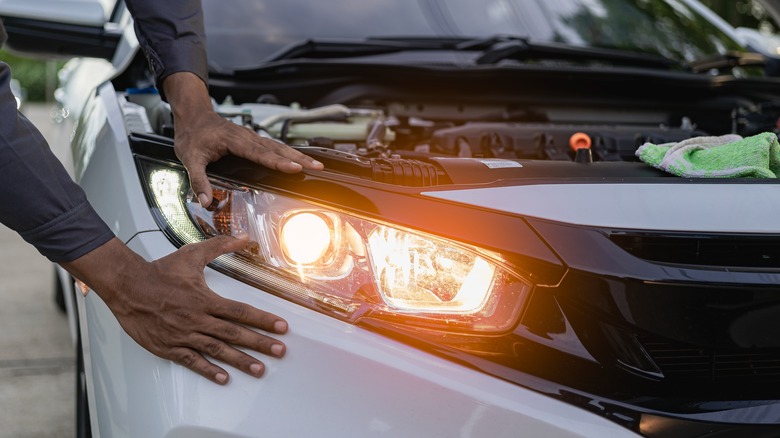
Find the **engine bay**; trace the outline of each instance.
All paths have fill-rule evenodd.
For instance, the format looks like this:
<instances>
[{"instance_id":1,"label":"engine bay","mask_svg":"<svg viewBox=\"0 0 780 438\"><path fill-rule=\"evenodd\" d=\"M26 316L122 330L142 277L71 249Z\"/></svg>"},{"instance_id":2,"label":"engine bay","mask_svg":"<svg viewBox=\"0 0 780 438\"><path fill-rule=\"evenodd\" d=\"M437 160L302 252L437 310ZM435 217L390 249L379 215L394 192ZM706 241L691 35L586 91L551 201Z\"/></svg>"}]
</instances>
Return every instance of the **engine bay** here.
<instances>
[{"instance_id":1,"label":"engine bay","mask_svg":"<svg viewBox=\"0 0 780 438\"><path fill-rule=\"evenodd\" d=\"M271 137L294 146L312 146L331 149L367 158L388 158L392 156L414 159L441 157L574 161L577 147L587 147L592 149L592 161L636 161L634 154L637 148L646 142L660 143L677 142L693 136L704 135L686 116L678 127L646 124L562 123L514 120L500 108L481 107L470 109L459 106L448 107L441 105L431 107L392 103L381 109L365 109L334 105L310 109L262 104L220 105L216 108L222 115L263 135Z\"/></svg>"},{"instance_id":2,"label":"engine bay","mask_svg":"<svg viewBox=\"0 0 780 438\"><path fill-rule=\"evenodd\" d=\"M261 136L288 144L323 162L328 170L403 186L485 183L509 178L596 177L661 177L666 175L641 163L635 155L638 148L647 142L657 144L680 142L691 137L739 132L744 135L777 128L777 107L748 104L735 105L730 114L731 124L721 124L717 132L706 131L697 127L695 118L660 110L640 109L626 111L571 107L552 107L518 111L504 105L475 105L387 102L381 105L353 105L333 104L311 108L273 103L235 103L228 97L221 103L214 102L215 111L227 120L250 129ZM126 120L131 131L149 133L174 138L174 126L169 106L154 93L120 93Z\"/></svg>"}]
</instances>

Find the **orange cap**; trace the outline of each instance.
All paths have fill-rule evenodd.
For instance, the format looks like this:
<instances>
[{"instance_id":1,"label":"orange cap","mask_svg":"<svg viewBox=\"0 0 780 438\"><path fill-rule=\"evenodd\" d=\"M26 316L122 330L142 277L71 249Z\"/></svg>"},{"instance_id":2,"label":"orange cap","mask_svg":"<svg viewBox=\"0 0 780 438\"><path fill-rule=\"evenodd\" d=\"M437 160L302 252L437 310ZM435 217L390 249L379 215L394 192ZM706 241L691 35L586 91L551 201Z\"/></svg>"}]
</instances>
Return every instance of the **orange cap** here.
<instances>
[{"instance_id":1,"label":"orange cap","mask_svg":"<svg viewBox=\"0 0 780 438\"><path fill-rule=\"evenodd\" d=\"M590 148L592 143L590 136L587 134L582 132L578 132L573 134L570 138L569 143L571 149L576 152L577 149L585 148L586 149Z\"/></svg>"}]
</instances>

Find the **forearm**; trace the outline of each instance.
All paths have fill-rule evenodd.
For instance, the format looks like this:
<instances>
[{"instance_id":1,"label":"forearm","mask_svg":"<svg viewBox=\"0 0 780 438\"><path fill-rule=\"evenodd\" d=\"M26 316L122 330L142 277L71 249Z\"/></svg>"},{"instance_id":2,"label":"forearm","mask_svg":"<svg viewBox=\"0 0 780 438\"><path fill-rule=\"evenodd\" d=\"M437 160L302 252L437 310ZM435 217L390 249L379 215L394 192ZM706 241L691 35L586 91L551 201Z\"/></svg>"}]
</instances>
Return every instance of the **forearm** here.
<instances>
[{"instance_id":1,"label":"forearm","mask_svg":"<svg viewBox=\"0 0 780 438\"><path fill-rule=\"evenodd\" d=\"M163 81L162 86L169 102L175 119L184 122L188 122L205 114L213 112L212 102L206 85L200 77L190 72L178 72L166 77Z\"/></svg>"},{"instance_id":2,"label":"forearm","mask_svg":"<svg viewBox=\"0 0 780 438\"><path fill-rule=\"evenodd\" d=\"M165 91L161 86L162 81L171 74L179 72L190 72L199 77L205 85L208 77L208 67L206 56L203 14L199 0L181 0L171 1L149 0L127 0L126 3L134 19L136 33L157 82L158 88L166 98Z\"/></svg>"},{"instance_id":3,"label":"forearm","mask_svg":"<svg viewBox=\"0 0 780 438\"><path fill-rule=\"evenodd\" d=\"M86 284L100 296L103 301L110 304L126 300L126 295L121 292L129 289L128 285L137 279L139 274L148 268L149 263L130 249L116 237L97 248L73 261L59 263L73 276Z\"/></svg>"},{"instance_id":4,"label":"forearm","mask_svg":"<svg viewBox=\"0 0 780 438\"><path fill-rule=\"evenodd\" d=\"M6 64L0 63L0 121L0 177L0 184L5 188L0 208L0 221L18 233L44 255L54 262L69 261L84 255L111 239L113 235L89 204L83 191L73 182L40 133L26 118L19 113L9 85L10 71Z\"/></svg>"}]
</instances>

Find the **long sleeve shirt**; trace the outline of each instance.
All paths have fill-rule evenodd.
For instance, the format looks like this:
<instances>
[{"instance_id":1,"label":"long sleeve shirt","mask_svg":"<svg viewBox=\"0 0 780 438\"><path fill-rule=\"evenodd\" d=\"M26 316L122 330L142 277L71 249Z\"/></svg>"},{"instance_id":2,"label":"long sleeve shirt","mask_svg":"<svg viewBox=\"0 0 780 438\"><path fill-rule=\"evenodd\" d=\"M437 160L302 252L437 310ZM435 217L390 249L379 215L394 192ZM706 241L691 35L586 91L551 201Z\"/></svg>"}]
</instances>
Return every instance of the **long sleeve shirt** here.
<instances>
[{"instance_id":1,"label":"long sleeve shirt","mask_svg":"<svg viewBox=\"0 0 780 438\"><path fill-rule=\"evenodd\" d=\"M149 0L127 0L126 4L134 19L136 35L157 82L159 90L164 99L161 83L164 78L173 73L185 71L195 73L206 83L208 78L208 68L205 45L204 19L200 0L181 0L171 1Z\"/></svg>"},{"instance_id":2,"label":"long sleeve shirt","mask_svg":"<svg viewBox=\"0 0 780 438\"><path fill-rule=\"evenodd\" d=\"M89 204L82 189L72 181L40 133L27 118L18 112L10 86L11 73L8 65L0 62L0 183L3 193L0 203L0 222L17 232L53 262L66 262L75 260L109 241L114 235ZM183 71L193 72L206 81L207 73L203 16L199 0L162 1L158 0L127 0L128 9L134 15L137 36L158 84L170 74ZM0 22L0 46L5 40L5 31Z\"/></svg>"}]
</instances>

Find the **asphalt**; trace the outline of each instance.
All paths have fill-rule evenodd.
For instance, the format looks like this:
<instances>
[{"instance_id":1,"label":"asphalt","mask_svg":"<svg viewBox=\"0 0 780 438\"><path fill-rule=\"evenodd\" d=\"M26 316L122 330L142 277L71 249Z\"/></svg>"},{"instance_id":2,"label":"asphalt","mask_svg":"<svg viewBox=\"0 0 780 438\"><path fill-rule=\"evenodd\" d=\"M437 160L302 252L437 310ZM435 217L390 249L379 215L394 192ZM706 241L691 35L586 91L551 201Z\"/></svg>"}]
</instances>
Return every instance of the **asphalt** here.
<instances>
[{"instance_id":1,"label":"asphalt","mask_svg":"<svg viewBox=\"0 0 780 438\"><path fill-rule=\"evenodd\" d=\"M74 437L75 433L75 355L65 315L59 312L53 301L54 274L53 265L11 230L0 225L0 438ZM27 105L24 112L41 130L57 155L67 162L66 143L69 134L64 126L53 123L50 116L51 105Z\"/></svg>"}]
</instances>

